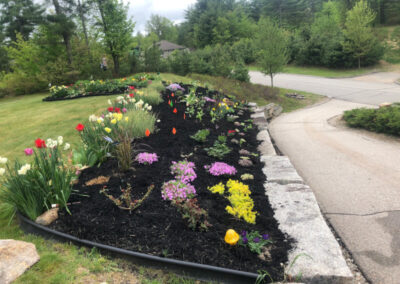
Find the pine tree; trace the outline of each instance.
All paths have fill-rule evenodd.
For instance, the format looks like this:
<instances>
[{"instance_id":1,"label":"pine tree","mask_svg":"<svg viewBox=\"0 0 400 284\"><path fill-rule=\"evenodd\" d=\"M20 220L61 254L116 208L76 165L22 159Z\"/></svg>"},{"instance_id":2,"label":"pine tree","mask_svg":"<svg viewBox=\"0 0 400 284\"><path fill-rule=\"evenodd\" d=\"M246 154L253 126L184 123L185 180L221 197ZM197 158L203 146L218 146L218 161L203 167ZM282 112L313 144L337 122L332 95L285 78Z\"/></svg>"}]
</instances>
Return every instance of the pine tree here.
<instances>
[{"instance_id":1,"label":"pine tree","mask_svg":"<svg viewBox=\"0 0 400 284\"><path fill-rule=\"evenodd\" d=\"M16 0L12 1L6 0L0 0L0 28L3 28L3 32L6 39L7 38L9 42L14 42L17 38L17 33L21 34L24 40L28 40L30 35L37 25L43 22L43 17L44 9L42 5L33 3L33 0Z\"/></svg>"},{"instance_id":2,"label":"pine tree","mask_svg":"<svg viewBox=\"0 0 400 284\"><path fill-rule=\"evenodd\" d=\"M345 25L345 29L343 31L346 39L343 44L344 49L354 54L358 61L358 67L361 68L361 61L362 57L368 54L374 47L376 43L376 39L372 31L371 24L375 20L376 14L369 8L368 3L364 0L359 0L351 10L347 12L347 16Z\"/></svg>"}]
</instances>

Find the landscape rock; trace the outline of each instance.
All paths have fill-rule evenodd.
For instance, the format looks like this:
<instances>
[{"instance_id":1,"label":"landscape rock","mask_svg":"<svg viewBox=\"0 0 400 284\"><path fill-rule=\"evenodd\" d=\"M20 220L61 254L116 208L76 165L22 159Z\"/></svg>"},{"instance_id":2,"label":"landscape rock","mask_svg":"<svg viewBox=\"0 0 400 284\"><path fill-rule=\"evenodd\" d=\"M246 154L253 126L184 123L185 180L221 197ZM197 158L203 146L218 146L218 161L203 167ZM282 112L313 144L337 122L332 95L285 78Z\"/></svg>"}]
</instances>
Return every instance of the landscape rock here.
<instances>
[{"instance_id":1,"label":"landscape rock","mask_svg":"<svg viewBox=\"0 0 400 284\"><path fill-rule=\"evenodd\" d=\"M305 99L305 96L300 94L294 93L286 93L285 96L289 98L293 98L296 99L301 100Z\"/></svg>"},{"instance_id":2,"label":"landscape rock","mask_svg":"<svg viewBox=\"0 0 400 284\"><path fill-rule=\"evenodd\" d=\"M380 104L379 103L379 108L388 107L392 105L392 103L388 102L384 102Z\"/></svg>"},{"instance_id":3,"label":"landscape rock","mask_svg":"<svg viewBox=\"0 0 400 284\"><path fill-rule=\"evenodd\" d=\"M277 155L276 154L276 152L271 140L268 130L261 130L257 135L257 140L262 141L262 143L258 146L258 150L260 151L262 155L273 156Z\"/></svg>"},{"instance_id":4,"label":"landscape rock","mask_svg":"<svg viewBox=\"0 0 400 284\"><path fill-rule=\"evenodd\" d=\"M47 226L49 225L58 218L58 214L59 208L54 208L47 211L38 217L37 218L35 221L37 223L41 225Z\"/></svg>"},{"instance_id":5,"label":"landscape rock","mask_svg":"<svg viewBox=\"0 0 400 284\"><path fill-rule=\"evenodd\" d=\"M249 159L240 159L238 162L238 164L244 167L249 167L253 166L253 162Z\"/></svg>"},{"instance_id":6,"label":"landscape rock","mask_svg":"<svg viewBox=\"0 0 400 284\"><path fill-rule=\"evenodd\" d=\"M242 155L250 155L251 154L248 150L242 149L240 151L239 149L239 154Z\"/></svg>"},{"instance_id":7,"label":"landscape rock","mask_svg":"<svg viewBox=\"0 0 400 284\"><path fill-rule=\"evenodd\" d=\"M240 142L236 139L231 139L231 142L234 144L239 144Z\"/></svg>"},{"instance_id":8,"label":"landscape rock","mask_svg":"<svg viewBox=\"0 0 400 284\"><path fill-rule=\"evenodd\" d=\"M271 103L265 106L264 114L267 120L271 119L280 115L283 110L283 109L281 106L274 103Z\"/></svg>"},{"instance_id":9,"label":"landscape rock","mask_svg":"<svg viewBox=\"0 0 400 284\"><path fill-rule=\"evenodd\" d=\"M282 185L275 183L266 183L265 188L271 205L274 210L274 217L278 222L280 230L294 240L295 245L288 255L288 263L292 263L296 259L292 267L287 273L292 276L302 275L300 279L306 283L353 283L353 276L344 258L340 247L325 221L312 191L307 185L299 184L290 184Z\"/></svg>"},{"instance_id":10,"label":"landscape rock","mask_svg":"<svg viewBox=\"0 0 400 284\"><path fill-rule=\"evenodd\" d=\"M238 127L241 126L240 122L235 121L234 124L234 125Z\"/></svg>"},{"instance_id":11,"label":"landscape rock","mask_svg":"<svg viewBox=\"0 0 400 284\"><path fill-rule=\"evenodd\" d=\"M267 176L267 181L276 183L281 184L290 184L295 183L302 184L303 182L302 178L298 174L296 170L291 163L288 157L284 156L265 156L265 155L261 157L261 161L265 163L265 167L263 169L264 174Z\"/></svg>"},{"instance_id":12,"label":"landscape rock","mask_svg":"<svg viewBox=\"0 0 400 284\"><path fill-rule=\"evenodd\" d=\"M37 252L34 244L26 242L7 239L9 240L0 240L0 283L4 284L8 284L12 282L25 272L29 268L39 260L40 258Z\"/></svg>"}]
</instances>

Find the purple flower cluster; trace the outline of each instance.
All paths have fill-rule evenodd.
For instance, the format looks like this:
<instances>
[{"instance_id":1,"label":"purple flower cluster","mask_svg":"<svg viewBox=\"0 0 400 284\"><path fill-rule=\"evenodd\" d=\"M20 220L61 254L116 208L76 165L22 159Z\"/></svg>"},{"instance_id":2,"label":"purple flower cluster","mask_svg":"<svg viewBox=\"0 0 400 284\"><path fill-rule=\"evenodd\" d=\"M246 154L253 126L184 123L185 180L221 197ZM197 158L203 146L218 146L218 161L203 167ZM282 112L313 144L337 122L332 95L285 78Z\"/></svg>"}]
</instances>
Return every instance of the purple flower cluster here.
<instances>
[{"instance_id":1,"label":"purple flower cluster","mask_svg":"<svg viewBox=\"0 0 400 284\"><path fill-rule=\"evenodd\" d=\"M171 168L171 174L175 175L175 178L180 180L185 183L187 183L191 182L195 180L197 176L194 170L195 169L195 165L193 162L189 162L185 160L186 161L181 161L177 162L173 161L170 170Z\"/></svg>"},{"instance_id":2,"label":"purple flower cluster","mask_svg":"<svg viewBox=\"0 0 400 284\"><path fill-rule=\"evenodd\" d=\"M143 164L149 165L153 163L158 161L158 157L156 153L152 153L142 152L144 153L139 153L136 157L136 161L138 161L138 163Z\"/></svg>"},{"instance_id":3,"label":"purple flower cluster","mask_svg":"<svg viewBox=\"0 0 400 284\"><path fill-rule=\"evenodd\" d=\"M165 200L184 199L188 199L192 198L196 195L196 191L194 187L194 186L191 185L184 182L180 180L171 180L163 184L161 194L162 192L162 198Z\"/></svg>"},{"instance_id":4,"label":"purple flower cluster","mask_svg":"<svg viewBox=\"0 0 400 284\"><path fill-rule=\"evenodd\" d=\"M207 170L208 170L209 173L215 176L228 175L234 175L238 172L237 171L234 167L222 162L215 162L211 166L207 165L203 167Z\"/></svg>"},{"instance_id":5,"label":"purple flower cluster","mask_svg":"<svg viewBox=\"0 0 400 284\"><path fill-rule=\"evenodd\" d=\"M166 88L172 91L181 90L181 91L185 91L186 90L179 85L179 84L174 83L172 84L171 84L167 87Z\"/></svg>"},{"instance_id":6,"label":"purple flower cluster","mask_svg":"<svg viewBox=\"0 0 400 284\"><path fill-rule=\"evenodd\" d=\"M208 97L203 97L203 98L206 102L210 102L214 103L217 101L214 99L212 99Z\"/></svg>"}]
</instances>

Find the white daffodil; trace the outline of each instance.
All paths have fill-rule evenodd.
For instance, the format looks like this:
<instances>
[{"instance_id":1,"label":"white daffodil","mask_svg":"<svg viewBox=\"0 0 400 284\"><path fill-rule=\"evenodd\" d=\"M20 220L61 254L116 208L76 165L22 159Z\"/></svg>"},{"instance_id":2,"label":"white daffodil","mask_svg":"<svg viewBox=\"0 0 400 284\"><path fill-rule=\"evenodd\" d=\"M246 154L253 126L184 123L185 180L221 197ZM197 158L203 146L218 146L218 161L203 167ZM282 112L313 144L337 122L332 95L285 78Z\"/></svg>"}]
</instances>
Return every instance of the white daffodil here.
<instances>
[{"instance_id":1,"label":"white daffodil","mask_svg":"<svg viewBox=\"0 0 400 284\"><path fill-rule=\"evenodd\" d=\"M52 148L56 147L58 144L58 142L57 141L50 138L48 138L46 142L47 147Z\"/></svg>"},{"instance_id":2,"label":"white daffodil","mask_svg":"<svg viewBox=\"0 0 400 284\"><path fill-rule=\"evenodd\" d=\"M31 168L30 164L24 164L26 165L22 166L20 170L18 170L18 174L21 175L26 175L27 171L31 169Z\"/></svg>"},{"instance_id":3,"label":"white daffodil","mask_svg":"<svg viewBox=\"0 0 400 284\"><path fill-rule=\"evenodd\" d=\"M108 99L108 104L111 105L112 105L112 103L110 99Z\"/></svg>"},{"instance_id":4,"label":"white daffodil","mask_svg":"<svg viewBox=\"0 0 400 284\"><path fill-rule=\"evenodd\" d=\"M97 121L97 116L93 114L89 116L89 120L90 122L94 122Z\"/></svg>"},{"instance_id":5,"label":"white daffodil","mask_svg":"<svg viewBox=\"0 0 400 284\"><path fill-rule=\"evenodd\" d=\"M3 176L5 172L5 169L4 168L0 168L0 176Z\"/></svg>"},{"instance_id":6,"label":"white daffodil","mask_svg":"<svg viewBox=\"0 0 400 284\"><path fill-rule=\"evenodd\" d=\"M70 149L70 144L68 143L66 143L64 147L64 149L65 151L69 149Z\"/></svg>"},{"instance_id":7,"label":"white daffodil","mask_svg":"<svg viewBox=\"0 0 400 284\"><path fill-rule=\"evenodd\" d=\"M60 136L57 138L58 144L58 145L62 145L63 143L63 138L64 137Z\"/></svg>"},{"instance_id":8,"label":"white daffodil","mask_svg":"<svg viewBox=\"0 0 400 284\"><path fill-rule=\"evenodd\" d=\"M8 159L4 157L0 157L0 164L6 164L8 160Z\"/></svg>"}]
</instances>

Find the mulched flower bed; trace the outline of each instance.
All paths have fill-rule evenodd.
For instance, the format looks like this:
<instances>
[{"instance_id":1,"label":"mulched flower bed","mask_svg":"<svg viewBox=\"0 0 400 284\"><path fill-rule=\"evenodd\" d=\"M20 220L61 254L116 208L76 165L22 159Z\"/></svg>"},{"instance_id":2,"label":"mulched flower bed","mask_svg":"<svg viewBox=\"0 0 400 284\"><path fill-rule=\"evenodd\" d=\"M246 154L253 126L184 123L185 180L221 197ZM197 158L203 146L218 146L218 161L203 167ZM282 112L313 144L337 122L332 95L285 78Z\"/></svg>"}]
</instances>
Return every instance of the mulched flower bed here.
<instances>
[{"instance_id":1,"label":"mulched flower bed","mask_svg":"<svg viewBox=\"0 0 400 284\"><path fill-rule=\"evenodd\" d=\"M237 168L237 175L229 177L217 177L208 173L203 167L219 160L208 156L204 148L211 147L218 136L238 127L224 119L213 124L207 111L200 123L193 118L182 119L186 107L184 103L175 103L176 95L173 99L169 90L162 93L164 101L153 109L161 121L157 124L158 132L135 142L138 147L158 155L158 161L150 165L134 164L134 169L123 173L119 172L116 159L110 158L99 167L88 168L81 173L79 181L74 187L81 195L73 194L70 199L73 204L69 206L72 216L64 210L59 212L60 218L50 227L79 238L134 251L181 260L258 273L257 270L267 270L275 281L283 278L283 269L281 263L287 262L287 252L291 247L291 243L279 229L264 189L266 178L262 171L263 164L258 157L251 157L254 166L247 168L240 166L238 162L240 157L239 150L244 149L257 154L257 128L249 129L243 137L236 134L228 139L227 145L233 150L222 161ZM163 183L174 178L170 171L171 161L180 161L186 159L195 163L197 178L191 183L196 189L199 206L208 212L208 220L212 225L207 232L194 231L188 227L186 222L170 201L161 199L161 187ZM207 188L222 182L225 184L230 178L240 181L240 176L245 173L253 174L254 180L244 181L252 192L251 197L254 201L254 208L258 213L255 226L226 213L225 207L230 204L226 197L210 192ZM224 242L225 233L228 229L252 231L269 234L274 243L266 247L269 252L263 260L244 246L230 246ZM115 197L121 196L121 189L126 189L128 182L132 187L133 199L140 199L146 192L149 185L154 184L155 188L139 208L131 212L119 209L113 202L99 192L105 185L109 193ZM207 128L211 130L206 143L200 144L189 137L198 131ZM87 185L86 183L100 176L111 178L103 184ZM232 138L244 138L247 142L241 147L230 142ZM244 110L243 114L236 120L242 122L250 119L250 110ZM197 93L213 97L214 93L199 87ZM172 99L173 107L167 103ZM177 134L171 133L174 127ZM178 113L172 112L175 107Z\"/></svg>"}]
</instances>

